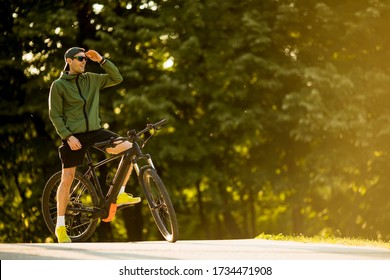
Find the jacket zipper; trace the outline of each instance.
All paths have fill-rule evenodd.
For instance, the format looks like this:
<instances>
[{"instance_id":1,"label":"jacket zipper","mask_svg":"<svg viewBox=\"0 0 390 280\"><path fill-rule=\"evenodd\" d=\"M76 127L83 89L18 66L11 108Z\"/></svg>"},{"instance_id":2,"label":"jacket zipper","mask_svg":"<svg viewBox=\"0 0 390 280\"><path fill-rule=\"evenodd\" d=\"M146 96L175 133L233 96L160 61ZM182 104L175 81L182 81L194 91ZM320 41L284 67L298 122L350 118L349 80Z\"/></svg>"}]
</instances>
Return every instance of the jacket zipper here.
<instances>
[{"instance_id":1,"label":"jacket zipper","mask_svg":"<svg viewBox=\"0 0 390 280\"><path fill-rule=\"evenodd\" d=\"M86 132L89 132L89 126L88 117L86 111L86 100L83 96L81 92L81 90L78 82L79 76L78 74L76 78L76 83L80 97L83 99L84 103L83 107L83 111L86 123Z\"/></svg>"}]
</instances>

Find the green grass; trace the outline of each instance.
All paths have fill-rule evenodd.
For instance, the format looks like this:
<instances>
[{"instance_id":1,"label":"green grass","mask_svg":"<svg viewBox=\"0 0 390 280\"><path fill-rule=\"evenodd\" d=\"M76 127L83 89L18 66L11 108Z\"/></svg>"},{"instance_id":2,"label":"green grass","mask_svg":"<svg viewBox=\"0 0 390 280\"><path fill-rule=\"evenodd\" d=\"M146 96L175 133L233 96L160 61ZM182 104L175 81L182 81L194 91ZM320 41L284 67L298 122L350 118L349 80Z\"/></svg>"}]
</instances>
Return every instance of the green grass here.
<instances>
[{"instance_id":1,"label":"green grass","mask_svg":"<svg viewBox=\"0 0 390 280\"><path fill-rule=\"evenodd\" d=\"M363 246L378 247L390 249L390 243L382 241L378 241L363 239L353 238L349 238L330 236L319 236L309 237L301 235L293 236L280 234L276 235L272 235L263 233L254 238L259 239L289 241L297 242L310 243L318 243L335 244L339 244L353 246Z\"/></svg>"}]
</instances>

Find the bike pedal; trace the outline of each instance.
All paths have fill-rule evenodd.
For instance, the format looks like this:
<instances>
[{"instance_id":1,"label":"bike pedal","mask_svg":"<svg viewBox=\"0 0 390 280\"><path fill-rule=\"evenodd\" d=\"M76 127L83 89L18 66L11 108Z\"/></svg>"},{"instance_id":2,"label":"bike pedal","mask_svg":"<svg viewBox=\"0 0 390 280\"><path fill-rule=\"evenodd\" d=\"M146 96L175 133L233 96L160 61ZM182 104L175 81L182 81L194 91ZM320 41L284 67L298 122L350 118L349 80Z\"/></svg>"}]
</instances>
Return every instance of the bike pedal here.
<instances>
[{"instance_id":1,"label":"bike pedal","mask_svg":"<svg viewBox=\"0 0 390 280\"><path fill-rule=\"evenodd\" d=\"M117 209L117 204L112 203L110 206L108 213L108 216L104 219L101 220L104 222L110 222L114 217L116 213Z\"/></svg>"}]
</instances>

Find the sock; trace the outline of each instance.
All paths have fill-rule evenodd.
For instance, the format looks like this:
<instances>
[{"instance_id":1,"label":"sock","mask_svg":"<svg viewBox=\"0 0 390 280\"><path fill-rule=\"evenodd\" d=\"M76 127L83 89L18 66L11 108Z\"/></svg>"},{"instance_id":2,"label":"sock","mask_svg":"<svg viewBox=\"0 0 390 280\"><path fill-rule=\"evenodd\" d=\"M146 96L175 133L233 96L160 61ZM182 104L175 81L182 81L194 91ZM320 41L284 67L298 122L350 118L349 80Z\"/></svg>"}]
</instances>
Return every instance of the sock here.
<instances>
[{"instance_id":1,"label":"sock","mask_svg":"<svg viewBox=\"0 0 390 280\"><path fill-rule=\"evenodd\" d=\"M125 191L125 186L122 186L120 190L118 195L124 193Z\"/></svg>"},{"instance_id":2,"label":"sock","mask_svg":"<svg viewBox=\"0 0 390 280\"><path fill-rule=\"evenodd\" d=\"M61 226L65 226L65 216L58 216L57 219L57 223L56 228L60 227Z\"/></svg>"}]
</instances>

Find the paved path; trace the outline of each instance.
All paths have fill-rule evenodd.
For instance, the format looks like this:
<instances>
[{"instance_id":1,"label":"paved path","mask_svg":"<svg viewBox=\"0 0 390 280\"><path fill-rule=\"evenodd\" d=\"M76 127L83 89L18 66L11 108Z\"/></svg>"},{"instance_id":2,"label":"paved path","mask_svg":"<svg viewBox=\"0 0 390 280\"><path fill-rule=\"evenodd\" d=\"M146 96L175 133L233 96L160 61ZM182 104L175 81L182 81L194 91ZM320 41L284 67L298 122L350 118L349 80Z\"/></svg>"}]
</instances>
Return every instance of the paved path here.
<instances>
[{"instance_id":1,"label":"paved path","mask_svg":"<svg viewBox=\"0 0 390 280\"><path fill-rule=\"evenodd\" d=\"M361 247L338 245L276 241L252 239L241 239L239 240L203 240L195 241L187 240L179 241L173 244L162 241L146 242L112 243L83 243L61 244L54 243L38 244L0 244L0 259L5 260L53 260L57 259L66 260L140 260L151 260L155 259L168 260L390 260L390 249L371 247Z\"/></svg>"}]
</instances>

